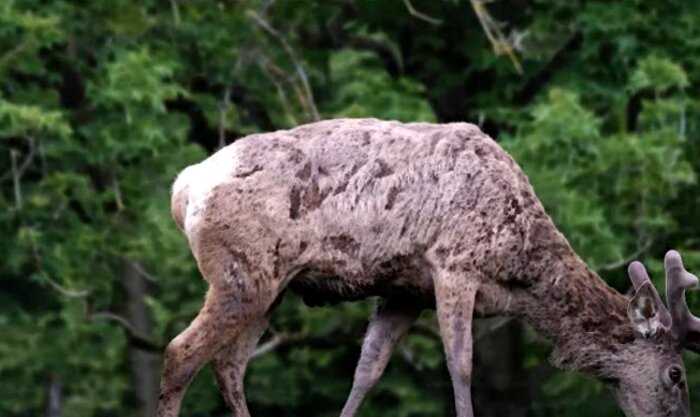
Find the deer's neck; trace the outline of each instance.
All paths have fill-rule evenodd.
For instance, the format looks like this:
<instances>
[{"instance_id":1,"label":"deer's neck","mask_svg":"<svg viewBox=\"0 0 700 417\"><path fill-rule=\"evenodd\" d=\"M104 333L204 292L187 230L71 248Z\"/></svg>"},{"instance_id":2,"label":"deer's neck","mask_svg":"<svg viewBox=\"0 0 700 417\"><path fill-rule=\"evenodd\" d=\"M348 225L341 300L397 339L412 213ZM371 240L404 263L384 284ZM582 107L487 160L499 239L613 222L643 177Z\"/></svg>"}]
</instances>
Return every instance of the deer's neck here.
<instances>
[{"instance_id":1,"label":"deer's neck","mask_svg":"<svg viewBox=\"0 0 700 417\"><path fill-rule=\"evenodd\" d=\"M556 238L530 255L528 268L532 285L527 289L526 305L522 307L525 319L539 331L552 340L555 346L551 361L555 366L566 369L578 370L601 377L609 376L615 361L611 360L623 345L633 342L634 336L626 314L627 300L623 295L610 287L585 265L583 261L575 254L563 236L555 231Z\"/></svg>"}]
</instances>

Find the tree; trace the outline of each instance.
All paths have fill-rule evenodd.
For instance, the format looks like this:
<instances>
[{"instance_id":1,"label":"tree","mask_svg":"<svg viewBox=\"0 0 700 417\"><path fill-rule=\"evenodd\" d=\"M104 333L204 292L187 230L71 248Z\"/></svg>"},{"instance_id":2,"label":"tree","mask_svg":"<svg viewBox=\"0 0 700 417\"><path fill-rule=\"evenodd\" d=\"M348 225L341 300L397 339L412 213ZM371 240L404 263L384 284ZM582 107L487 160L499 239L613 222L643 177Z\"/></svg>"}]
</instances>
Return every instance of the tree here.
<instances>
[{"instance_id":1,"label":"tree","mask_svg":"<svg viewBox=\"0 0 700 417\"><path fill-rule=\"evenodd\" d=\"M660 259L667 248L681 249L691 271L700 268L698 203L700 163L698 81L700 77L700 6L674 0L662 4L637 0L613 3L589 2L442 0L438 2L350 0L312 2L256 0L247 2L123 0L96 2L9 0L0 4L0 229L4 260L0 265L0 372L7 383L0 385L0 415L92 416L149 414L160 348L188 324L200 305L205 286L169 213L169 189L176 172L243 135L293 126L319 118L369 116L410 121L473 121L503 144L527 172L545 206L581 256L621 292L629 286L623 267L631 258L641 258L661 278ZM348 391L371 301L318 309L305 308L294 296L285 298L248 374L248 397L255 415L336 415ZM548 346L527 329L510 322L491 336L516 345L503 366L504 350L480 357L481 408L486 415L496 398L516 405L508 414L527 415L619 415L614 404L603 395L603 388L579 376L554 371L545 363ZM451 414L452 395L432 317L427 312L398 350L387 373L361 412L373 416L409 416ZM225 407L206 368L185 399L185 415L225 415ZM699 399L700 362L687 357L692 403ZM487 334L495 323L486 322L481 327Z\"/></svg>"}]
</instances>

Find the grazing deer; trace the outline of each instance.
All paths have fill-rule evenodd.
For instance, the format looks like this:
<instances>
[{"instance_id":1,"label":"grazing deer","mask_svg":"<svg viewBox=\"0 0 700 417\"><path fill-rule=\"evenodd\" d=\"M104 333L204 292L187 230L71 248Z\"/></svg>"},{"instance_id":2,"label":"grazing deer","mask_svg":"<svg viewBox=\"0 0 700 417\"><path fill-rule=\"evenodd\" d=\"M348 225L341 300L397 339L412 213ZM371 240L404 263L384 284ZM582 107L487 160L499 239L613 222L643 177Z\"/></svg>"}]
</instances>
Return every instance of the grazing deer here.
<instances>
[{"instance_id":1,"label":"grazing deer","mask_svg":"<svg viewBox=\"0 0 700 417\"><path fill-rule=\"evenodd\" d=\"M458 417L471 417L472 315L507 315L522 318L554 343L553 363L562 368L582 371L610 383L627 417L690 417L681 353L683 347L700 351L700 323L688 312L683 291L698 281L684 270L677 251L666 255L668 309L664 306L640 263L632 263L629 273L637 293L630 300L609 287L585 265L552 223L519 166L491 139L472 124L397 123L368 119L343 119L313 123L290 130L247 136L181 173L173 187L172 212L177 225L185 232L200 271L210 286L203 307L190 326L167 345L157 416L176 417L187 385L202 366L212 359L222 394L236 417L249 417L242 384L248 358L266 328L270 314L286 288L301 295L309 305L380 296L383 301L371 319L342 417L354 416L363 399L382 374L393 349L423 308L435 308L453 386Z\"/></svg>"}]
</instances>

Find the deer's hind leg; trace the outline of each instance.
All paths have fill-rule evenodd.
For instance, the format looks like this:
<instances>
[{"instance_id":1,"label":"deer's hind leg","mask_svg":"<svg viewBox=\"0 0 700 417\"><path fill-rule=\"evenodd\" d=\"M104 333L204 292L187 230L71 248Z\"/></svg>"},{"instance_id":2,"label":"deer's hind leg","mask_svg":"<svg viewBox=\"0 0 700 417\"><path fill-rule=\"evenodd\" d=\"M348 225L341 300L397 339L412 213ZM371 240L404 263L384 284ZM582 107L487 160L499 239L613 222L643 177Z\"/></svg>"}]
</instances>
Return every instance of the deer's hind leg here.
<instances>
[{"instance_id":1,"label":"deer's hind leg","mask_svg":"<svg viewBox=\"0 0 700 417\"><path fill-rule=\"evenodd\" d=\"M420 312L419 308L398 303L388 300L378 306L370 322L364 339L360 358L356 368L351 392L341 413L341 417L351 417L355 415L362 401L369 391L378 381L385 369L394 348L398 342L418 316Z\"/></svg>"},{"instance_id":2,"label":"deer's hind leg","mask_svg":"<svg viewBox=\"0 0 700 417\"><path fill-rule=\"evenodd\" d=\"M251 355L268 326L268 318L264 316L247 325L233 343L228 347L220 351L214 358L214 370L219 389L234 417L250 417L246 402L243 383L247 365Z\"/></svg>"},{"instance_id":3,"label":"deer's hind leg","mask_svg":"<svg viewBox=\"0 0 700 417\"><path fill-rule=\"evenodd\" d=\"M471 383L473 350L472 327L473 314L478 284L469 280L466 274L458 274L440 271L435 275L435 290L437 315L448 367L453 386L457 417L474 417L471 396Z\"/></svg>"},{"instance_id":4,"label":"deer's hind leg","mask_svg":"<svg viewBox=\"0 0 700 417\"><path fill-rule=\"evenodd\" d=\"M182 399L189 384L199 370L226 346L231 346L244 336L250 341L250 325L259 321L265 314L277 295L276 283L259 276L244 272L235 259L228 259L225 255L217 257L215 261L206 265L198 258L200 269L210 284L204 305L190 326L170 342L165 352L160 392L156 417L177 417ZM209 267L203 269L203 264Z\"/></svg>"}]
</instances>

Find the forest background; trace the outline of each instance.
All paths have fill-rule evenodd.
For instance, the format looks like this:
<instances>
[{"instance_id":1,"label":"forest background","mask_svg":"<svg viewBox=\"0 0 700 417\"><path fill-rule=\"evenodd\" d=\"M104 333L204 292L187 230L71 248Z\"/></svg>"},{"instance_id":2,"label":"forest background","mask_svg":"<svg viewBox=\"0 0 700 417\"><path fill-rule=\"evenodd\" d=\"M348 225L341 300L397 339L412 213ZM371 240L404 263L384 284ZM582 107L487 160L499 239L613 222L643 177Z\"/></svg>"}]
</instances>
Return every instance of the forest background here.
<instances>
[{"instance_id":1,"label":"forest background","mask_svg":"<svg viewBox=\"0 0 700 417\"><path fill-rule=\"evenodd\" d=\"M178 171L246 134L285 128L322 118L367 116L408 121L471 121L498 140L524 168L550 215L588 265L622 293L629 288L624 266L633 258L644 260L662 289L661 257L669 247L682 251L690 270L700 271L700 3L685 0L565 1L543 0L365 0L135 1L1 0L0 5L0 375L0 416L152 416L163 346L189 323L201 304L205 288L184 239L169 217L169 188ZM372 301L309 309L293 296L286 297L248 370L247 394L253 416L337 416L348 392ZM548 343L518 322L500 318L477 321L474 396L478 416L617 416L621 414L602 385L583 376L555 370L547 364ZM440 416L453 414L452 394L433 315L427 312L399 347L385 376L361 410L361 416ZM206 367L186 395L183 416L229 415ZM700 357L686 356L692 404L700 410ZM700 299L691 293L690 304L700 313Z\"/></svg>"}]
</instances>

